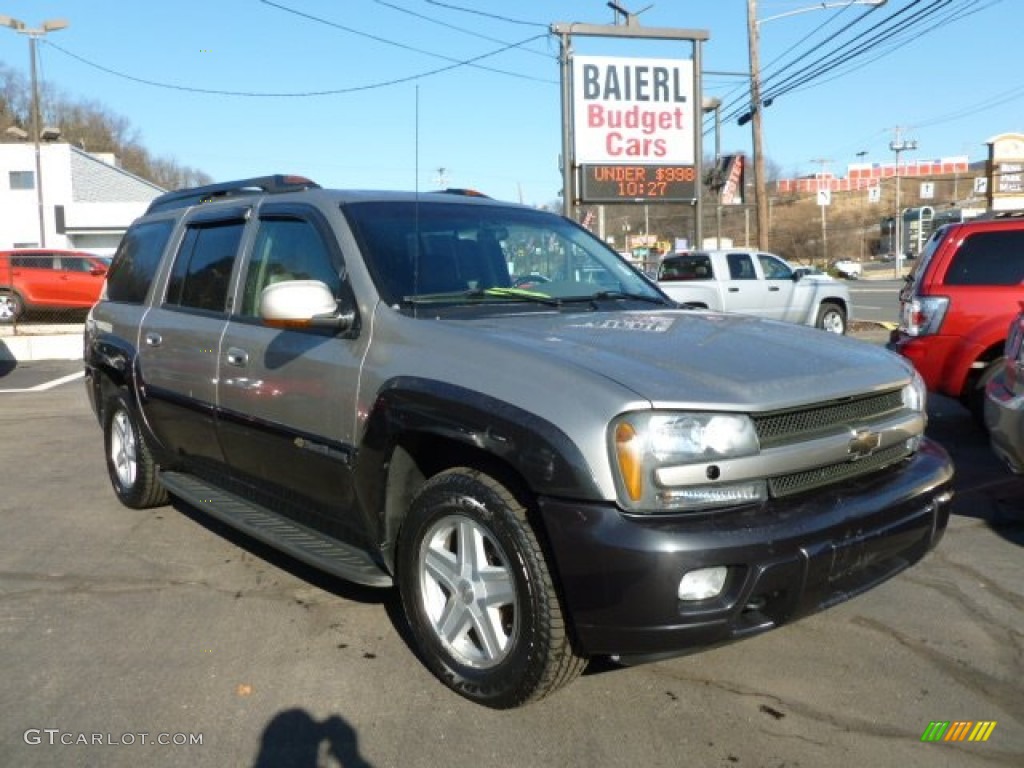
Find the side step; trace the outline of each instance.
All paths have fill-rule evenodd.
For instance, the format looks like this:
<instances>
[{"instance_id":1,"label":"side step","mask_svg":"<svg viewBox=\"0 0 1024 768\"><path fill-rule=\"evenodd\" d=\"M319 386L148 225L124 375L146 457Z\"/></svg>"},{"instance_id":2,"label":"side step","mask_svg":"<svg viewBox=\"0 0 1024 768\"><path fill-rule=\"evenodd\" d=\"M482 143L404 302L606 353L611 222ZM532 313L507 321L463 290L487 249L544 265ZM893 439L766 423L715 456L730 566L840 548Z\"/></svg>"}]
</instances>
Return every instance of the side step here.
<instances>
[{"instance_id":1,"label":"side step","mask_svg":"<svg viewBox=\"0 0 1024 768\"><path fill-rule=\"evenodd\" d=\"M160 480L169 492L230 526L274 547L305 563L349 581L373 587L393 587L392 577L378 566L366 552L274 513L185 473L164 471L160 475Z\"/></svg>"}]
</instances>

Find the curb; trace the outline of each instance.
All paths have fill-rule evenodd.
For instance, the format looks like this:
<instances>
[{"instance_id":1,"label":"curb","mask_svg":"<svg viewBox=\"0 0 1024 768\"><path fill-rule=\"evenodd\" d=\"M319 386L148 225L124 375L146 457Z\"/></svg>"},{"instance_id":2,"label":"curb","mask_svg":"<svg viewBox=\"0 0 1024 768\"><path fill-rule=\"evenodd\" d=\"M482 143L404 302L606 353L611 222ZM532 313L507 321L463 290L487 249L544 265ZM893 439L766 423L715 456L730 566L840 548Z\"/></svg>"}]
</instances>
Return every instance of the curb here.
<instances>
[{"instance_id":1,"label":"curb","mask_svg":"<svg viewBox=\"0 0 1024 768\"><path fill-rule=\"evenodd\" d=\"M83 360L82 328L64 333L14 334L0 333L0 361L30 362L46 360Z\"/></svg>"}]
</instances>

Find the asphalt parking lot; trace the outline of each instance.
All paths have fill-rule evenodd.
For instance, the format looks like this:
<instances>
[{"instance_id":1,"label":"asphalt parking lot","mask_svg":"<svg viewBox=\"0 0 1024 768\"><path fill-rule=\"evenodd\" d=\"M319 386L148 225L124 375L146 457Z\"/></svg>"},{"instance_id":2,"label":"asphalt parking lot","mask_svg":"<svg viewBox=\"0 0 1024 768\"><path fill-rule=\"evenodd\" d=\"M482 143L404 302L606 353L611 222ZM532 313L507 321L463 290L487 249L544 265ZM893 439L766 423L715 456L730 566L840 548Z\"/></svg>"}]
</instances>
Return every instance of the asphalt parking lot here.
<instances>
[{"instance_id":1,"label":"asphalt parking lot","mask_svg":"<svg viewBox=\"0 0 1024 768\"><path fill-rule=\"evenodd\" d=\"M433 766L456 763L478 766L1020 766L1024 759L1024 483L999 467L966 412L950 400L932 398L929 432L952 452L958 468L954 516L941 546L918 566L851 602L763 636L693 656L627 669L597 663L574 685L542 703L511 712L490 711L465 702L433 679L407 644L396 596L330 579L225 529L183 503L143 513L121 508L108 487L98 428L79 380L38 388L79 370L75 363L36 363L0 370L0 391L0 414L0 542L0 667L0 764L15 766ZM987 742L921 742L932 721L996 722Z\"/></svg>"}]
</instances>

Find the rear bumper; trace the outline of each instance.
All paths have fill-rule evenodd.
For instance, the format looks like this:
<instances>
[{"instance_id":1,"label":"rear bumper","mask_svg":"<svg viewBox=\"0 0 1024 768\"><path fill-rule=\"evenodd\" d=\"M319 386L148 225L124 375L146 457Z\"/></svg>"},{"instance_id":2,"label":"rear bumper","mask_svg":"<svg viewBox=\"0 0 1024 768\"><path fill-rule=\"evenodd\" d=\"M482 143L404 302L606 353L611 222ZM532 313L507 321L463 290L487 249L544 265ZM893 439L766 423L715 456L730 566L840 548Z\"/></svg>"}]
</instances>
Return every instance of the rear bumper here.
<instances>
[{"instance_id":1,"label":"rear bumper","mask_svg":"<svg viewBox=\"0 0 1024 768\"><path fill-rule=\"evenodd\" d=\"M830 488L743 511L712 515L663 518L627 516L613 506L588 505L547 499L540 503L568 610L582 651L589 655L614 655L627 662L675 655L756 634L843 601L878 584L922 558L940 540L948 521L953 467L943 448L927 440L915 456L895 467ZM687 571L711 566L728 566L726 584L720 596L699 602L681 602L677 596L678 584Z\"/></svg>"},{"instance_id":2,"label":"rear bumper","mask_svg":"<svg viewBox=\"0 0 1024 768\"><path fill-rule=\"evenodd\" d=\"M963 337L936 335L920 336L908 336L898 330L892 330L887 348L910 361L924 381L929 391L955 398L962 398L971 366L983 350L969 345Z\"/></svg>"}]
</instances>

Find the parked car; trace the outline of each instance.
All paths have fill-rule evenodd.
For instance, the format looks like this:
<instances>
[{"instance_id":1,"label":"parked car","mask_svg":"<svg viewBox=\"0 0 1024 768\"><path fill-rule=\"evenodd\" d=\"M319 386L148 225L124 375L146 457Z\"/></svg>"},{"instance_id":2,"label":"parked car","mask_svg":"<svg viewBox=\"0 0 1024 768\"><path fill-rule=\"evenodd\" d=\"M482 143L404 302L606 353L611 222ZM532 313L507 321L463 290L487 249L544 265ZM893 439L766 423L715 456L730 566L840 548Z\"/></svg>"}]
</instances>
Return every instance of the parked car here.
<instances>
[{"instance_id":1,"label":"parked car","mask_svg":"<svg viewBox=\"0 0 1024 768\"><path fill-rule=\"evenodd\" d=\"M1019 212L995 215L942 226L932 234L900 294L900 324L892 333L889 347L909 359L921 374L930 390L958 399L983 423L986 384L999 369L1010 323L1019 310L1019 302L1024 296L1024 215Z\"/></svg>"},{"instance_id":2,"label":"parked car","mask_svg":"<svg viewBox=\"0 0 1024 768\"><path fill-rule=\"evenodd\" d=\"M1024 473L1024 311L1014 318L1010 325L1005 346L1003 363L989 381L986 387L985 420L993 450L1014 473Z\"/></svg>"},{"instance_id":3,"label":"parked car","mask_svg":"<svg viewBox=\"0 0 1024 768\"><path fill-rule=\"evenodd\" d=\"M88 309L98 300L110 261L86 252L54 249L18 249L0 252L0 323L11 323L20 318L26 311L46 309Z\"/></svg>"},{"instance_id":4,"label":"parked car","mask_svg":"<svg viewBox=\"0 0 1024 768\"><path fill-rule=\"evenodd\" d=\"M850 279L857 279L861 277L863 273L863 267L860 262L848 259L837 260L833 265L834 270L841 276Z\"/></svg>"},{"instance_id":5,"label":"parked car","mask_svg":"<svg viewBox=\"0 0 1024 768\"><path fill-rule=\"evenodd\" d=\"M323 190L306 178L264 177L166 193L128 229L114 258L105 293L87 318L84 341L87 391L101 428L108 473L116 497L131 509L163 505L169 495L325 571L362 584L398 588L413 643L431 671L456 692L483 705L508 708L541 698L576 678L592 656L647 661L761 633L867 590L921 559L941 539L950 511L952 464L944 451L925 436L924 386L906 362L870 344L750 317L681 309L602 241L568 218L525 206L450 194ZM512 285L512 270L531 279L529 289Z\"/></svg>"},{"instance_id":6,"label":"parked car","mask_svg":"<svg viewBox=\"0 0 1024 768\"><path fill-rule=\"evenodd\" d=\"M701 251L667 257L661 262L657 278L659 287L677 302L693 308L702 308L744 314L817 327L833 333L845 334L851 302L848 287L826 275L816 274L809 268L794 268L777 255L750 249L734 248L729 249Z\"/></svg>"}]
</instances>

